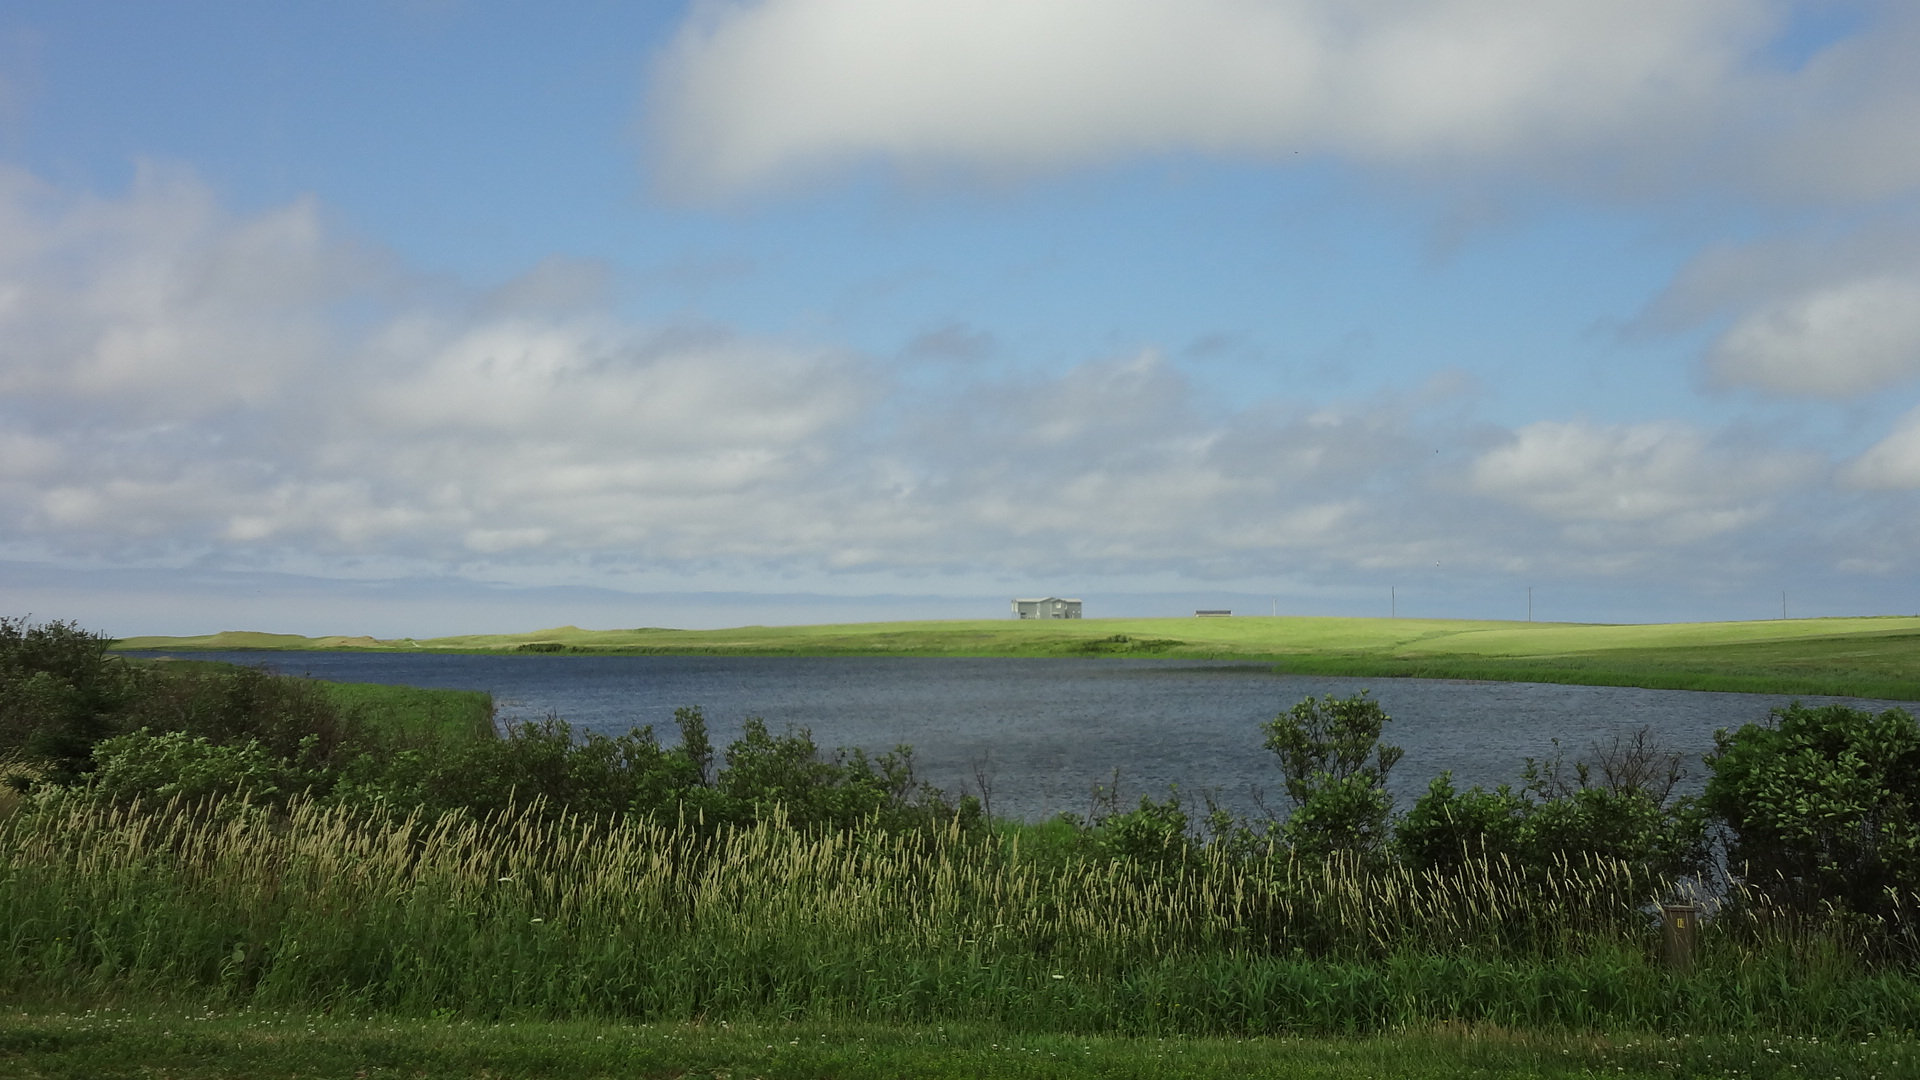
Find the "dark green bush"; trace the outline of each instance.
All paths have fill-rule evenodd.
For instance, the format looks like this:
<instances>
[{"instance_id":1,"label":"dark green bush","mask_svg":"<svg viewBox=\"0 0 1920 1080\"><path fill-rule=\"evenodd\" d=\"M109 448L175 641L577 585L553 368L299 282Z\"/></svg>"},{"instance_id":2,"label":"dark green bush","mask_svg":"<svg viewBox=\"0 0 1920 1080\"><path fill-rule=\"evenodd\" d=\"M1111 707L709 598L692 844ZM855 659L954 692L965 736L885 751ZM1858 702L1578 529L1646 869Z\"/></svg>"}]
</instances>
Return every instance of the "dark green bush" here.
<instances>
[{"instance_id":1,"label":"dark green bush","mask_svg":"<svg viewBox=\"0 0 1920 1080\"><path fill-rule=\"evenodd\" d=\"M337 798L374 798L401 806L421 805L435 811L465 808L481 814L501 812L511 805L543 804L551 814L571 812L602 816L653 812L687 801L699 812L706 764L704 719L697 710L681 710L675 715L683 734L681 747L663 748L649 726L612 737L593 732L579 733L558 717L512 725L503 738L471 741L455 749L405 750L389 755L360 757L345 767Z\"/></svg>"},{"instance_id":2,"label":"dark green bush","mask_svg":"<svg viewBox=\"0 0 1920 1080\"><path fill-rule=\"evenodd\" d=\"M328 767L365 750L371 735L353 712L334 704L316 680L279 675L258 668L225 667L180 669L152 668L137 672L136 690L116 720L120 731L178 732L219 745L256 740L266 752L310 768Z\"/></svg>"},{"instance_id":3,"label":"dark green bush","mask_svg":"<svg viewBox=\"0 0 1920 1080\"><path fill-rule=\"evenodd\" d=\"M439 811L460 808L484 814L539 803L551 814L682 816L711 825L750 823L773 814L775 806L794 825L844 827L871 819L902 828L954 813L935 790L914 784L907 748L872 759L858 749L823 755L804 729L775 736L760 719L748 719L743 735L725 750L725 768L716 775L704 714L697 707L675 710L680 744L663 747L650 725L616 736L577 731L558 716L511 726L502 739L474 741L452 752L404 751L356 759L344 769L334 798L369 799Z\"/></svg>"},{"instance_id":4,"label":"dark green bush","mask_svg":"<svg viewBox=\"0 0 1920 1080\"><path fill-rule=\"evenodd\" d=\"M137 694L129 668L106 653L111 638L82 630L70 622L30 623L23 619L0 616L0 756L21 755L35 762L55 782L73 782L90 769L92 745L117 731L120 715Z\"/></svg>"},{"instance_id":5,"label":"dark green bush","mask_svg":"<svg viewBox=\"0 0 1920 1080\"><path fill-rule=\"evenodd\" d=\"M1718 734L1703 802L1728 829L1728 856L1733 869L1775 901L1807 910L1828 902L1865 915L1895 915L1902 894L1920 889L1920 724L1906 711L1892 708L1878 714L1838 705L1807 707L1797 702L1773 713L1770 723Z\"/></svg>"},{"instance_id":6,"label":"dark green bush","mask_svg":"<svg viewBox=\"0 0 1920 1080\"><path fill-rule=\"evenodd\" d=\"M1472 858L1505 859L1541 874L1557 863L1591 857L1618 860L1647 882L1705 872L1708 862L1705 813L1696 801L1672 794L1684 774L1680 755L1660 749L1646 728L1630 736L1592 747L1591 759L1567 764L1561 754L1545 761L1527 760L1518 792L1505 784L1490 791L1477 786L1461 793L1453 787L1450 774L1443 774L1395 825L1395 846L1401 860L1415 869L1453 870Z\"/></svg>"}]
</instances>

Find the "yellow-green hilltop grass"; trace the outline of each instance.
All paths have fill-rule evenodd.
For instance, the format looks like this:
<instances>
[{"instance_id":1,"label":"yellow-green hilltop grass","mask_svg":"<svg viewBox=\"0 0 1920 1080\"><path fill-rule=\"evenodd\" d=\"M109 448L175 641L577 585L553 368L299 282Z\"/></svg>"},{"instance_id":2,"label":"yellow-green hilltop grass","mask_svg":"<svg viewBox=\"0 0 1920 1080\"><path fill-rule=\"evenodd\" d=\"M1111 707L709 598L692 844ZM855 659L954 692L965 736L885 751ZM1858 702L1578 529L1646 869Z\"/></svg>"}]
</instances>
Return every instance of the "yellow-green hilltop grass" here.
<instances>
[{"instance_id":1,"label":"yellow-green hilltop grass","mask_svg":"<svg viewBox=\"0 0 1920 1080\"><path fill-rule=\"evenodd\" d=\"M1453 620L1280 617L935 621L698 630L671 629L587 630L569 626L518 634L470 635L419 640L229 632L197 637L145 637L120 640L120 649L215 650L343 650L676 655L994 657L1147 657L1272 662L1287 673L1376 677L1411 676L1920 700L1920 615L1705 623L1614 625Z\"/></svg>"}]
</instances>

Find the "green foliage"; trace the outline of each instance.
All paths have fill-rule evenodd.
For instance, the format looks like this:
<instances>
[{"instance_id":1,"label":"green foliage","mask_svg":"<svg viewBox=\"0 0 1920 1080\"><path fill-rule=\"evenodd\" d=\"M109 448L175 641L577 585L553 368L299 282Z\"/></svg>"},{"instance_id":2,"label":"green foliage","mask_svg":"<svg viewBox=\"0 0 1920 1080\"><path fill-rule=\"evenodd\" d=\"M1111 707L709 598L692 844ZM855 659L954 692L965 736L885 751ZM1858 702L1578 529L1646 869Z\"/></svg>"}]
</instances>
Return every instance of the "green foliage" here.
<instances>
[{"instance_id":1,"label":"green foliage","mask_svg":"<svg viewBox=\"0 0 1920 1080\"><path fill-rule=\"evenodd\" d=\"M1266 733L1264 745L1279 757L1291 811L1282 827L1282 835L1303 857L1320 858L1339 851L1371 856L1381 853L1387 839L1392 799L1386 788L1388 776L1405 751L1379 742L1384 727L1391 719L1364 690L1350 698L1307 698L1262 726Z\"/></svg>"},{"instance_id":2,"label":"green foliage","mask_svg":"<svg viewBox=\"0 0 1920 1080\"><path fill-rule=\"evenodd\" d=\"M1394 841L1397 854L1406 865L1425 870L1453 871L1476 859L1511 857L1521 855L1520 831L1532 804L1505 784L1491 791L1475 786L1462 793L1454 788L1451 772L1444 772L1430 782L1428 789L1396 823Z\"/></svg>"},{"instance_id":3,"label":"green foliage","mask_svg":"<svg viewBox=\"0 0 1920 1080\"><path fill-rule=\"evenodd\" d=\"M72 782L90 768L92 744L114 732L118 714L135 695L127 666L106 654L110 638L82 630L70 622L30 623L23 619L0 616L0 758L16 754L35 762L56 782Z\"/></svg>"},{"instance_id":4,"label":"green foliage","mask_svg":"<svg viewBox=\"0 0 1920 1080\"><path fill-rule=\"evenodd\" d=\"M1566 861L1587 858L1614 860L1630 868L1637 879L1650 883L1705 871L1708 861L1705 814L1696 801L1672 795L1683 774L1680 755L1661 750L1646 728L1632 735L1592 749L1593 759L1567 764L1562 753L1544 761L1527 759L1519 792L1504 784L1490 791L1477 786L1461 793L1454 788L1450 774L1443 774L1395 825L1395 847L1400 858L1413 868L1452 871L1477 858L1505 859L1539 873Z\"/></svg>"},{"instance_id":5,"label":"green foliage","mask_svg":"<svg viewBox=\"0 0 1920 1080\"><path fill-rule=\"evenodd\" d=\"M1778 901L1808 910L1825 901L1862 914L1889 914L1900 902L1900 893L1920 889L1920 725L1904 710L1890 709L1878 714L1838 705L1807 707L1797 702L1774 712L1770 723L1717 734L1704 803L1729 829L1728 859L1734 868Z\"/></svg>"},{"instance_id":6,"label":"green foliage","mask_svg":"<svg viewBox=\"0 0 1920 1080\"><path fill-rule=\"evenodd\" d=\"M845 827L873 818L899 826L942 818L949 810L934 790L915 787L907 748L873 759L858 749L823 756L805 729L774 736L759 719L748 719L743 736L725 749L725 768L715 775L713 749L700 708L676 709L679 745L663 747L650 725L615 736L577 730L557 716L511 726L503 738L473 741L458 747L360 757L346 767L333 797L339 801L372 800L394 806L500 814L513 807L536 807L541 814L636 815L695 820L708 827L762 819L777 812L793 825Z\"/></svg>"},{"instance_id":7,"label":"green foliage","mask_svg":"<svg viewBox=\"0 0 1920 1080\"><path fill-rule=\"evenodd\" d=\"M1128 863L1151 871L1176 870L1192 861L1196 845L1190 833L1190 821L1176 789L1162 802L1143 795L1135 808L1125 812L1114 811L1093 820L1087 850L1097 858Z\"/></svg>"},{"instance_id":8,"label":"green foliage","mask_svg":"<svg viewBox=\"0 0 1920 1080\"><path fill-rule=\"evenodd\" d=\"M792 730L781 736L770 735L762 719L748 718L741 738L726 748L726 768L716 786L732 802L736 820L763 819L778 804L797 823L845 827L878 815L897 819L917 793L937 801L938 794L930 789L916 789L912 769L912 748L903 745L872 760L859 748L823 757L806 729Z\"/></svg>"},{"instance_id":9,"label":"green foliage","mask_svg":"<svg viewBox=\"0 0 1920 1080\"><path fill-rule=\"evenodd\" d=\"M303 770L331 765L366 748L355 712L334 702L323 685L310 680L281 677L257 669L202 665L177 669L137 667L107 653L111 640L61 621L38 624L0 616L0 756L22 758L44 782L63 786L78 783L98 766L97 748L102 741L143 731L155 735L177 733L212 747L256 742L263 753ZM117 761L128 751L124 745L111 751Z\"/></svg>"},{"instance_id":10,"label":"green foliage","mask_svg":"<svg viewBox=\"0 0 1920 1080\"><path fill-rule=\"evenodd\" d=\"M267 749L257 739L223 745L180 731L154 734L144 730L103 740L92 748L96 767L80 793L111 803L155 802L233 798L256 804L280 805L314 787L315 775Z\"/></svg>"},{"instance_id":11,"label":"green foliage","mask_svg":"<svg viewBox=\"0 0 1920 1080\"><path fill-rule=\"evenodd\" d=\"M136 690L117 719L121 731L178 732L220 745L256 740L266 753L312 768L334 764L366 749L367 734L355 712L336 703L324 684L314 680L277 675L258 668L222 667L179 670L150 669L138 672Z\"/></svg>"}]
</instances>

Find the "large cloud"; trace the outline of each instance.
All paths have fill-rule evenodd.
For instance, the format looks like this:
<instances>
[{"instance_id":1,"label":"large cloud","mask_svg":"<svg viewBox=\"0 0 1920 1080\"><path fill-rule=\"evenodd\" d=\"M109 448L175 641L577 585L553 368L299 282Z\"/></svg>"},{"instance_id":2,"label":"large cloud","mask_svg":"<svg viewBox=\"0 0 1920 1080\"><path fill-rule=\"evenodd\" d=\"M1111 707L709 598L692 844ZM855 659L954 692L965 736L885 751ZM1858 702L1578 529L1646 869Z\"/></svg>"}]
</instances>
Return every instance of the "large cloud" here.
<instances>
[{"instance_id":1,"label":"large cloud","mask_svg":"<svg viewBox=\"0 0 1920 1080\"><path fill-rule=\"evenodd\" d=\"M374 551L444 560L527 547L593 552L651 537L679 554L718 553L775 531L795 479L818 471L867 397L856 363L829 352L750 342L719 331L650 332L590 314L551 315L552 270L537 287L437 305L399 299L418 293L388 263L332 238L309 202L242 219L225 214L191 176L147 168L125 200L68 197L14 171L0 177L0 444L7 452L0 485L17 541L34 535L57 547L133 555L275 545L344 555ZM749 530L738 504L763 505L775 516ZM539 294L533 309L516 308L514 296Z\"/></svg>"},{"instance_id":2,"label":"large cloud","mask_svg":"<svg viewBox=\"0 0 1920 1080\"><path fill-rule=\"evenodd\" d=\"M1879 389L1920 374L1920 276L1871 275L1824 283L1747 311L1719 338L1708 358L1709 368L1717 379L1730 383L1749 383L1780 393L1822 396L1846 396Z\"/></svg>"},{"instance_id":3,"label":"large cloud","mask_svg":"<svg viewBox=\"0 0 1920 1080\"><path fill-rule=\"evenodd\" d=\"M1920 230L1907 215L1889 215L1864 228L1836 236L1808 235L1719 247L1695 257L1649 310L1647 325L1660 330L1719 324L1705 361L1711 381L1723 386L1746 386L1778 395L1845 398L1878 391L1920 377Z\"/></svg>"},{"instance_id":4,"label":"large cloud","mask_svg":"<svg viewBox=\"0 0 1920 1080\"><path fill-rule=\"evenodd\" d=\"M1782 195L1872 199L1920 181L1920 144L1909 122L1920 91L1911 61L1917 21L1889 2L1869 33L1835 44L1798 71L1783 70L1766 52L1788 5L1769 0L838 0L720 0L702 5L658 61L650 96L664 182L686 196L731 193L872 159L910 170L949 167L992 174L1045 171L1134 155L1185 151L1256 157L1323 151L1391 167L1528 170L1585 188L1673 184L1704 172Z\"/></svg>"},{"instance_id":5,"label":"large cloud","mask_svg":"<svg viewBox=\"0 0 1920 1080\"><path fill-rule=\"evenodd\" d=\"M0 555L366 573L370 565L499 578L539 568L586 582L641 566L675 572L937 575L1168 575L1222 579L1367 573L1405 565L1468 571L1554 564L1593 570L1661 551L1670 559L1763 525L1786 499L1807 497L1817 470L1791 453L1727 446L1691 428L1542 423L1510 432L1473 422L1452 383L1342 403L1264 401L1225 411L1209 406L1180 369L1150 349L1088 361L1060 375L982 380L942 362L912 380L843 350L741 336L715 327L635 327L594 306L595 274L552 264L492 295L425 287L383 256L340 243L308 202L240 218L223 211L191 177L156 172L119 200L70 196L12 172L0 180Z\"/></svg>"}]
</instances>

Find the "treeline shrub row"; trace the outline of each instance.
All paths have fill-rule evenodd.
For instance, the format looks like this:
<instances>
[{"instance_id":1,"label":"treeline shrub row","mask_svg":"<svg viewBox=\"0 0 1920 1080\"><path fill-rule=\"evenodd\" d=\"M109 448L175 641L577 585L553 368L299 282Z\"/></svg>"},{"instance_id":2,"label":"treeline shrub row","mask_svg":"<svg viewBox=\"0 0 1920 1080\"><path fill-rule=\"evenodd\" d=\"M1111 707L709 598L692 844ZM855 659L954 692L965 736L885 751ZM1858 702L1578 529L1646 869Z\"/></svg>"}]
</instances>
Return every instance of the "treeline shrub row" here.
<instances>
[{"instance_id":1,"label":"treeline shrub row","mask_svg":"<svg viewBox=\"0 0 1920 1080\"><path fill-rule=\"evenodd\" d=\"M38 624L0 616L0 769L16 792L38 787L46 796L123 803L237 796L259 806L284 806L295 798L489 814L516 806L547 814L686 816L704 829L758 821L776 808L795 825L843 827L868 821L890 828L914 828L959 815L977 819L977 803L950 804L935 789L914 782L909 748L871 757L860 750L823 754L806 731L777 734L751 719L743 735L716 755L700 709L677 709L678 745L664 747L649 726L615 737L575 730L558 718L511 725L500 739L424 739L332 702L314 680L278 676L253 668L200 665L184 670L131 664L108 653L109 639L60 621Z\"/></svg>"},{"instance_id":2,"label":"treeline shrub row","mask_svg":"<svg viewBox=\"0 0 1920 1080\"><path fill-rule=\"evenodd\" d=\"M1527 760L1518 785L1458 790L1444 774L1404 813L1394 815L1386 784L1401 751L1381 741L1388 715L1365 693L1349 698L1308 698L1264 725L1267 747L1276 755L1290 812L1281 820L1250 821L1173 796L1059 821L1034 837L1054 839L1059 858L1122 861L1148 872L1181 873L1222 855L1319 860L1444 873L1496 862L1542 876L1576 861L1615 861L1646 890L1716 871L1715 842L1749 891L1798 911L1836 910L1904 926L1920 877L1920 729L1907 712L1790 705L1770 722L1719 734L1702 797L1676 795L1684 763L1640 733L1577 759ZM915 783L908 747L872 758L858 750L823 754L805 731L776 734L752 719L741 737L716 754L699 709L677 710L678 744L664 746L650 727L615 736L576 732L558 718L511 726L501 738L425 743L335 705L312 682L246 669L171 671L132 665L107 654L108 640L71 624L0 618L0 760L16 789L112 803L239 796L259 806L284 806L295 798L396 809L655 818L709 831L778 818L800 828L987 826L978 802Z\"/></svg>"}]
</instances>

